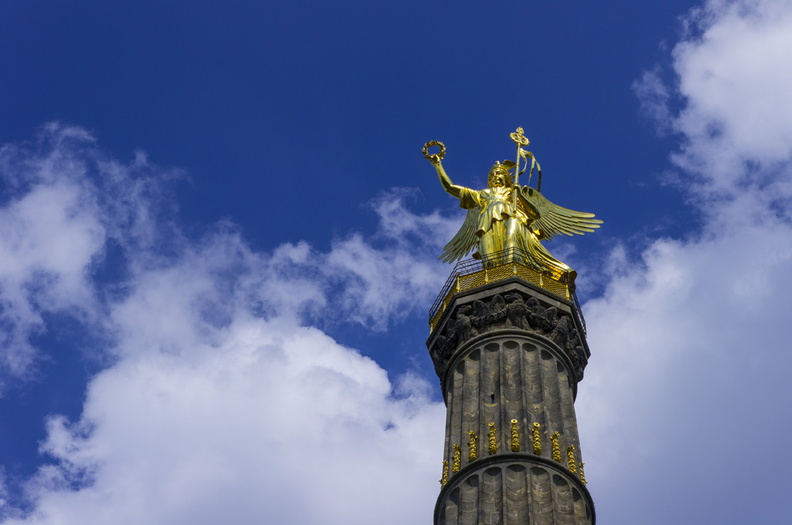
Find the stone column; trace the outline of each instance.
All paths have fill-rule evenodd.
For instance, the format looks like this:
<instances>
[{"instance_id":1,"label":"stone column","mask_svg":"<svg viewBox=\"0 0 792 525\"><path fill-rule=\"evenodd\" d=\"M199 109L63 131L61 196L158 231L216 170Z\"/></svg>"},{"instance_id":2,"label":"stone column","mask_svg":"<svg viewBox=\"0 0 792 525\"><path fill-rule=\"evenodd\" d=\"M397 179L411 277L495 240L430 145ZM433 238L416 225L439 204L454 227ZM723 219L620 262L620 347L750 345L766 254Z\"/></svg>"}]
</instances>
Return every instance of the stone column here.
<instances>
[{"instance_id":1,"label":"stone column","mask_svg":"<svg viewBox=\"0 0 792 525\"><path fill-rule=\"evenodd\" d=\"M435 510L434 525L508 525L595 524L594 504L585 485L574 404L577 384L582 378L589 354L580 317L574 303L518 278L512 278L456 294L436 324L427 344L438 374L447 408L443 484Z\"/></svg>"}]
</instances>

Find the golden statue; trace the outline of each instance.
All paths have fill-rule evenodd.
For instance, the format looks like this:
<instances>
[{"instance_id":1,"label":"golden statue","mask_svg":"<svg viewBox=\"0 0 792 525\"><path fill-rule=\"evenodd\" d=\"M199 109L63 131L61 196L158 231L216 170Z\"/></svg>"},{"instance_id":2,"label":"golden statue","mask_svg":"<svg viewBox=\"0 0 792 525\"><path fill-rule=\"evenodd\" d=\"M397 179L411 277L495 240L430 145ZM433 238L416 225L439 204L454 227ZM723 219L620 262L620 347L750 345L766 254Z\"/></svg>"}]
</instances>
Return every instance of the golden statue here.
<instances>
[{"instance_id":1,"label":"golden statue","mask_svg":"<svg viewBox=\"0 0 792 525\"><path fill-rule=\"evenodd\" d=\"M487 189L475 190L453 184L443 167L441 160L445 153L445 145L437 140L426 143L423 149L424 156L434 165L443 188L450 194L459 199L461 207L469 211L460 230L444 248L444 252L440 257L445 263L462 259L477 245L473 258L483 258L505 252L516 258L523 254L520 260L535 270L553 276L556 280L567 274L572 281L576 274L570 267L555 258L542 246L541 241L550 239L559 234L584 234L598 228L602 221L594 218L594 214L574 211L554 204L541 195L541 168L532 153L522 148L529 143L521 127L509 135L517 146L517 161L496 162L489 172ZM519 185L519 176L528 169L530 159L529 183L535 167L538 174L537 188ZM440 152L432 154L428 153L430 147L440 147ZM516 180L512 180L512 169Z\"/></svg>"}]
</instances>

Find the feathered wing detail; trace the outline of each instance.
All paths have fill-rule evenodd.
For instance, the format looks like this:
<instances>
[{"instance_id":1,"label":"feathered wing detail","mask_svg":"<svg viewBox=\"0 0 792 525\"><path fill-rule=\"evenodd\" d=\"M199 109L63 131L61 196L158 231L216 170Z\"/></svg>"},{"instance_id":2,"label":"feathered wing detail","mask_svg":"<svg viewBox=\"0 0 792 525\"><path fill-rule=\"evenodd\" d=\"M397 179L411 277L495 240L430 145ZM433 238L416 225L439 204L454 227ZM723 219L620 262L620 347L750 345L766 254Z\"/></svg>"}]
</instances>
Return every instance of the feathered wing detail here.
<instances>
[{"instance_id":1,"label":"feathered wing detail","mask_svg":"<svg viewBox=\"0 0 792 525\"><path fill-rule=\"evenodd\" d=\"M480 209L477 207L468 210L465 220L457 233L444 248L444 251L440 258L443 262L450 263L461 259L467 255L476 244L478 240L476 233L478 225L478 217Z\"/></svg>"},{"instance_id":2,"label":"feathered wing detail","mask_svg":"<svg viewBox=\"0 0 792 525\"><path fill-rule=\"evenodd\" d=\"M559 234L571 235L592 232L602 224L601 220L594 218L595 214L575 211L556 205L544 197L535 189L524 185L521 189L521 194L524 200L519 200L528 217L533 219L529 227L536 233L539 240L545 240L550 239Z\"/></svg>"}]
</instances>

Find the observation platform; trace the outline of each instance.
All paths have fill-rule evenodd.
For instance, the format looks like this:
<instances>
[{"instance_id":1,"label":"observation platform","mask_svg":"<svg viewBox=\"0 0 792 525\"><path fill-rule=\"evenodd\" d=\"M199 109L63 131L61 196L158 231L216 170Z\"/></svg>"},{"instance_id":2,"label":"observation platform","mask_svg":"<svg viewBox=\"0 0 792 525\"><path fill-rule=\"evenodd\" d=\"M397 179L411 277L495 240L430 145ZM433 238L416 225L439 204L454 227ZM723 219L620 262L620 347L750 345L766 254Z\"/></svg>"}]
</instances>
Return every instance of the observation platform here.
<instances>
[{"instance_id":1,"label":"observation platform","mask_svg":"<svg viewBox=\"0 0 792 525\"><path fill-rule=\"evenodd\" d=\"M475 288L511 278L516 277L541 288L563 299L574 302L576 312L584 330L585 325L575 291L574 272L569 272L555 275L537 270L530 264L528 255L521 250L512 248L476 259L465 259L457 263L431 308L429 314L430 331L434 329L446 309L456 295Z\"/></svg>"}]
</instances>

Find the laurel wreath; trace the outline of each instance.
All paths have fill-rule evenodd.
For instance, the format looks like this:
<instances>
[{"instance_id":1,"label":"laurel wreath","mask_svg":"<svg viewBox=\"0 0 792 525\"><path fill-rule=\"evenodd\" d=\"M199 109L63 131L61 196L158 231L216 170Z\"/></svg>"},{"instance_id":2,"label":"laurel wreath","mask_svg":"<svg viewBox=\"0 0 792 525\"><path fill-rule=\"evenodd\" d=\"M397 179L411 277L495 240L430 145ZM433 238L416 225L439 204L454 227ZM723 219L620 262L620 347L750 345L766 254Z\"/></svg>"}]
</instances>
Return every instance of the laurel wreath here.
<instances>
[{"instance_id":1,"label":"laurel wreath","mask_svg":"<svg viewBox=\"0 0 792 525\"><path fill-rule=\"evenodd\" d=\"M444 143L436 140L433 140L426 143L423 147L422 152L424 157L429 160L436 159L443 159L446 152L446 148ZM437 146L441 149L438 153L434 154L429 154L429 147Z\"/></svg>"}]
</instances>

